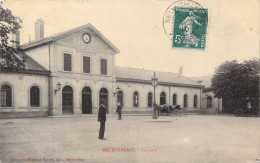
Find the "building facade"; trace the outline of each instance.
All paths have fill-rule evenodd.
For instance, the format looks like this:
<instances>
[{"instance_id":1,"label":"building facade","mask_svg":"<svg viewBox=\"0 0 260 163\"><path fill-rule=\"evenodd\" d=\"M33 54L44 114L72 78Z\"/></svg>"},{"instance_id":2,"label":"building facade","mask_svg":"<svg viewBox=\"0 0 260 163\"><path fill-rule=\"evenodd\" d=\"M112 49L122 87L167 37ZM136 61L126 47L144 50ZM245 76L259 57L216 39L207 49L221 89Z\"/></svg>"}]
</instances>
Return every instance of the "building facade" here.
<instances>
[{"instance_id":1,"label":"building facade","mask_svg":"<svg viewBox=\"0 0 260 163\"><path fill-rule=\"evenodd\" d=\"M116 106L117 101L122 102L124 113L152 113L152 106L154 97L154 93L151 79L153 76L153 71L133 68L119 67L115 65L115 58L119 50L108 40L91 24L84 25L71 30L48 37L44 37L44 22L39 18L35 24L36 37L34 41L21 45L25 55L30 58L30 62L25 63L27 71L16 73L12 73L2 70L0 74L1 98L1 107L0 112L2 117L8 116L6 114L19 116L28 113L28 116L47 115L68 115L97 114L100 100L103 99L106 104L108 114L115 114ZM202 107L202 90L203 86L192 80L182 75L182 68L179 73L157 72L158 84L155 90L155 94L156 104L179 105L190 110L200 110ZM32 105L33 96L36 96L36 105ZM38 111L37 114L31 111Z\"/></svg>"}]
</instances>

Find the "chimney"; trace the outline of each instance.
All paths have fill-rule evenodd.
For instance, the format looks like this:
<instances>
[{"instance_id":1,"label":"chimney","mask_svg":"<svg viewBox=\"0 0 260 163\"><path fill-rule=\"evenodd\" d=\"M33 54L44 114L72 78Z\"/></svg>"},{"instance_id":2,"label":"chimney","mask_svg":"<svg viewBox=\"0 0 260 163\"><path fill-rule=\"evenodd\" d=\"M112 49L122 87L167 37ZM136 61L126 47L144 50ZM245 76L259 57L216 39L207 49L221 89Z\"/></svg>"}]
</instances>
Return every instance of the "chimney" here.
<instances>
[{"instance_id":1,"label":"chimney","mask_svg":"<svg viewBox=\"0 0 260 163\"><path fill-rule=\"evenodd\" d=\"M12 41L15 46L19 46L20 44L20 32L19 29L16 33L12 33L12 40L11 43Z\"/></svg>"},{"instance_id":2,"label":"chimney","mask_svg":"<svg viewBox=\"0 0 260 163\"><path fill-rule=\"evenodd\" d=\"M179 71L179 75L182 75L183 74L183 70L182 66L180 66Z\"/></svg>"},{"instance_id":3,"label":"chimney","mask_svg":"<svg viewBox=\"0 0 260 163\"><path fill-rule=\"evenodd\" d=\"M35 40L37 41L43 38L44 38L44 21L40 18L41 19L37 19L37 21L35 23Z\"/></svg>"}]
</instances>

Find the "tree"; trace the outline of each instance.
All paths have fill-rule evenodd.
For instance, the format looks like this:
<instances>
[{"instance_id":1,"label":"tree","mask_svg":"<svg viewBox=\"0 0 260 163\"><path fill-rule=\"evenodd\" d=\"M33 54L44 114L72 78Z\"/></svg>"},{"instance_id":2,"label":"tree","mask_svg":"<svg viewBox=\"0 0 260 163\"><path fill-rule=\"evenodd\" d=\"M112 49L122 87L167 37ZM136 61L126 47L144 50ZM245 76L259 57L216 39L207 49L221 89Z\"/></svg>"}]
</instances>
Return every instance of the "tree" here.
<instances>
[{"instance_id":1,"label":"tree","mask_svg":"<svg viewBox=\"0 0 260 163\"><path fill-rule=\"evenodd\" d=\"M12 33L17 33L18 31L21 27L22 20L18 17L13 16L12 11L8 9L4 9L2 6L2 2L0 2L0 36L1 40L0 49L0 67L1 69L6 68L10 70L16 70L23 69L25 68L24 63L26 59L26 58L18 55L21 53L21 48L20 50L19 46L15 46L11 43L9 38Z\"/></svg>"},{"instance_id":2,"label":"tree","mask_svg":"<svg viewBox=\"0 0 260 163\"><path fill-rule=\"evenodd\" d=\"M257 110L258 106L259 88L259 83L260 63L259 59L252 59L254 60L249 60L242 62L244 63L239 63L235 60L226 62L220 65L216 70L214 75L212 79L212 84L213 92L217 98L222 98L223 102L223 112L233 113L235 109L239 108L244 107L250 102L253 108Z\"/></svg>"}]
</instances>

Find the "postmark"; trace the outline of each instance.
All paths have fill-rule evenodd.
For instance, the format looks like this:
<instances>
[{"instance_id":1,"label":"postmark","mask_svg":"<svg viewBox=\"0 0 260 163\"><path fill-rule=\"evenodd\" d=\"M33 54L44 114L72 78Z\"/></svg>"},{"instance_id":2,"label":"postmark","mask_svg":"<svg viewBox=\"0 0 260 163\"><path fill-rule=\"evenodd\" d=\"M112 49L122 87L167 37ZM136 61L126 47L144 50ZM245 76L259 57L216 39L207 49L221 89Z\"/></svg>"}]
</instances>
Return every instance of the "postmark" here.
<instances>
[{"instance_id":1,"label":"postmark","mask_svg":"<svg viewBox=\"0 0 260 163\"><path fill-rule=\"evenodd\" d=\"M206 45L206 35L208 20L208 10L204 8L199 4L196 2L189 0L180 0L171 4L167 9L164 15L163 20L163 26L165 33L172 41L172 47L175 48L201 49L205 49Z\"/></svg>"}]
</instances>

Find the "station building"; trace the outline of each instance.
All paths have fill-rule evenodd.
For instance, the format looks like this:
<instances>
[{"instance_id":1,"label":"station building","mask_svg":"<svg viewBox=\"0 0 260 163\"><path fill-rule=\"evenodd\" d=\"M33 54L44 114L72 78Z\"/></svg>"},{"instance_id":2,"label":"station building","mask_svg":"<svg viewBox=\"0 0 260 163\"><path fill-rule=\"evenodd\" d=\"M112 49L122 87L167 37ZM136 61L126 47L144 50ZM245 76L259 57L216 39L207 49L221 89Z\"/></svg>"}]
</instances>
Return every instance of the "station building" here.
<instances>
[{"instance_id":1,"label":"station building","mask_svg":"<svg viewBox=\"0 0 260 163\"><path fill-rule=\"evenodd\" d=\"M100 100L103 99L106 104L108 114L115 114L117 101L121 102L124 113L152 113L153 109L154 90L151 79L153 78L154 72L149 70L123 67L119 67L115 65L115 58L117 53L119 53L119 49L115 46L98 31L93 25L89 24L84 25L71 30L56 34L49 37L44 37L44 22L39 18L35 24L35 40L20 46L24 51L23 55L27 56L27 61L25 65L26 70L22 71L13 71L2 68L0 72L1 103L0 114L1 118L16 117L29 117L57 115L68 115L97 114ZM155 93L156 104L180 105L188 110L195 110L200 111L202 107L202 90L204 86L197 82L182 75L182 68L180 68L179 73L161 72L155 72L158 79L158 85L156 86Z\"/></svg>"}]
</instances>

